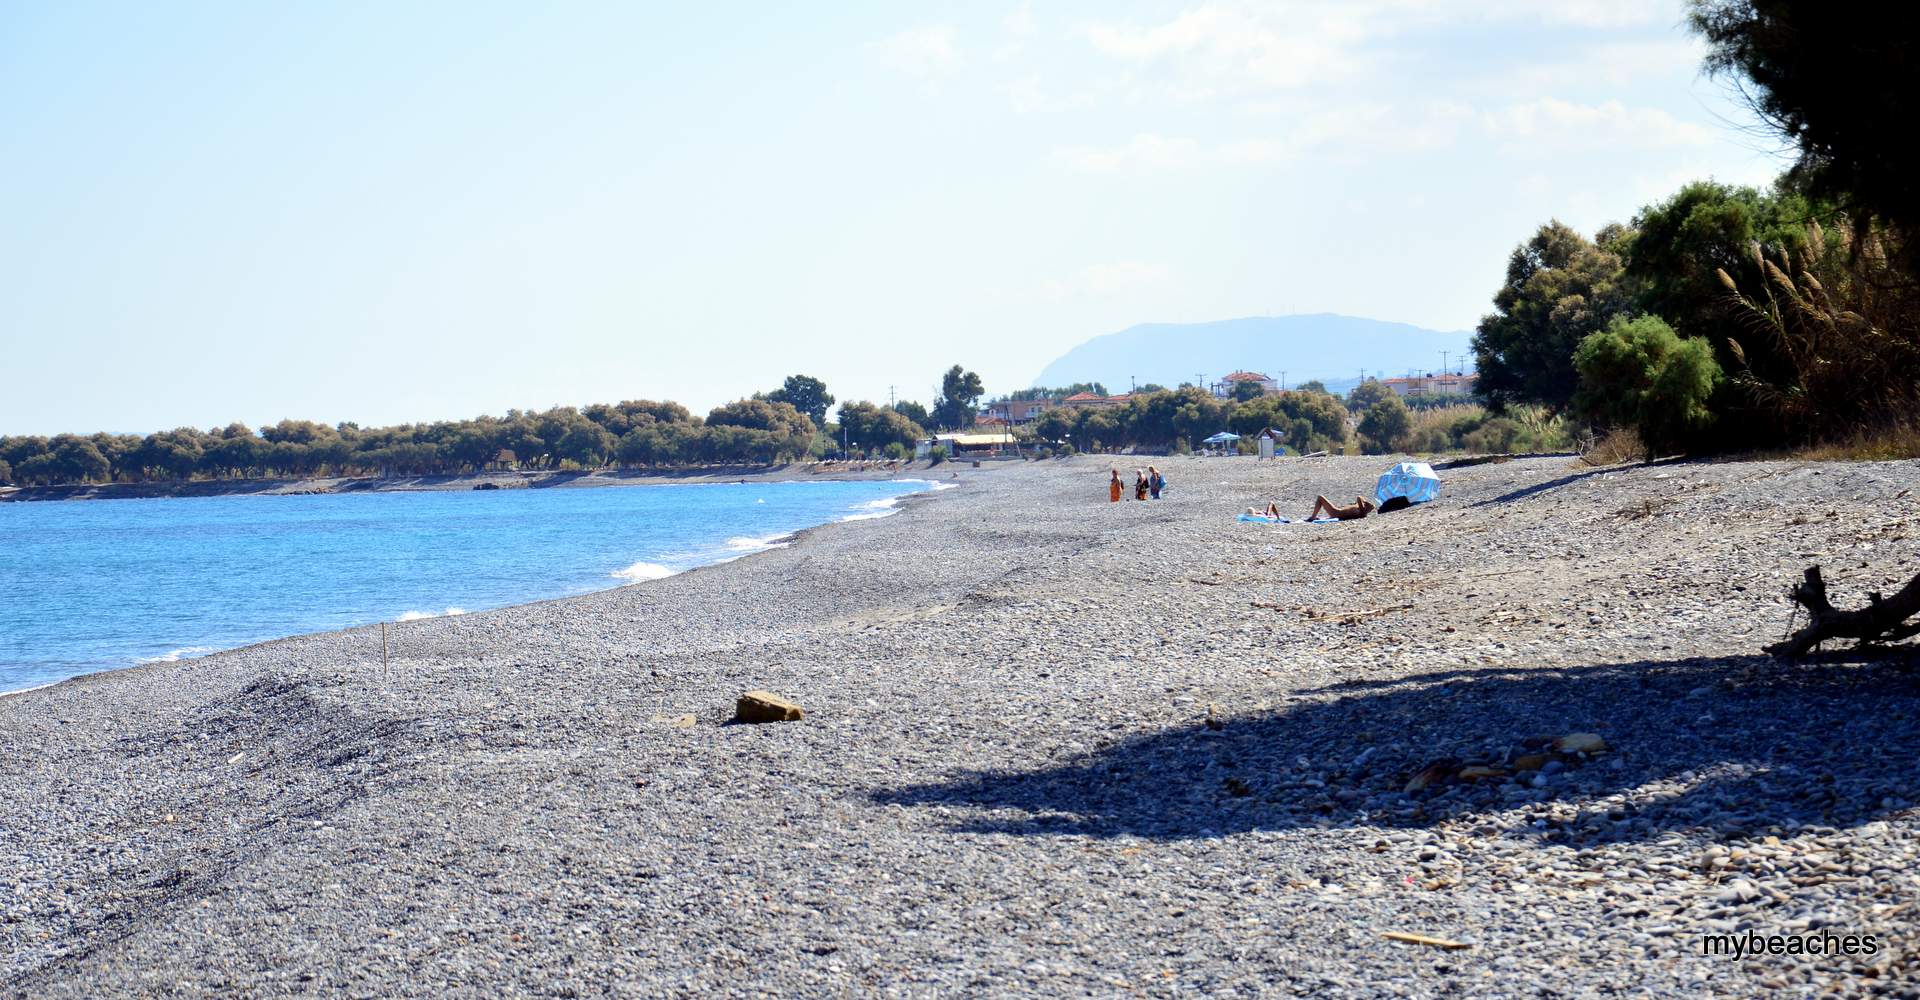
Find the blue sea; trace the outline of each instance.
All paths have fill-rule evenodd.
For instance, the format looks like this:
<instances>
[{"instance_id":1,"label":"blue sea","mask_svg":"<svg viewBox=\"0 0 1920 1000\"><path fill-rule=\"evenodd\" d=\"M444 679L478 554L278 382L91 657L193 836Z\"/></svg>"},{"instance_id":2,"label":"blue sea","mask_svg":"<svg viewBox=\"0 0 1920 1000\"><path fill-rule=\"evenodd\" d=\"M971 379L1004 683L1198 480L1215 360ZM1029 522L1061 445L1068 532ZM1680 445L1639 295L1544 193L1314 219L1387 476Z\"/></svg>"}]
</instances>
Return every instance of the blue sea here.
<instances>
[{"instance_id":1,"label":"blue sea","mask_svg":"<svg viewBox=\"0 0 1920 1000\"><path fill-rule=\"evenodd\" d=\"M764 550L789 532L827 522L884 516L900 496L933 487L923 480L814 482L0 503L0 692L22 689L101 669L192 656L299 633L480 610L598 590L666 575Z\"/></svg>"}]
</instances>

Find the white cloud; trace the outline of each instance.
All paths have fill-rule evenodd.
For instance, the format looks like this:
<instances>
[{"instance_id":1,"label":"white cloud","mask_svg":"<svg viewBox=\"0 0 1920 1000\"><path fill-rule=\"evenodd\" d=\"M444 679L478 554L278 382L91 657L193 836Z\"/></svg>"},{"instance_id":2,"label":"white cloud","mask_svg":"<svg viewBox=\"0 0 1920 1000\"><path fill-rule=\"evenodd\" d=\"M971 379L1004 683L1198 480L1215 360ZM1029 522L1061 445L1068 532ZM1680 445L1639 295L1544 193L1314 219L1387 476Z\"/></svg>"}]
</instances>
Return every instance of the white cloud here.
<instances>
[{"instance_id":1,"label":"white cloud","mask_svg":"<svg viewBox=\"0 0 1920 1000\"><path fill-rule=\"evenodd\" d=\"M1142 133L1120 146L1071 146L1054 150L1054 163L1069 169L1089 172L1140 171L1273 165L1296 160L1309 153L1327 159L1424 152L1450 147L1475 120L1476 112L1464 105L1438 100L1414 107L1363 105L1329 108L1293 116L1293 120L1280 125L1267 135L1208 144L1189 137Z\"/></svg>"},{"instance_id":2,"label":"white cloud","mask_svg":"<svg viewBox=\"0 0 1920 1000\"><path fill-rule=\"evenodd\" d=\"M1208 145L1188 137L1140 133L1124 145L1115 147L1081 146L1064 147L1053 151L1055 163L1072 170L1090 172L1110 172L1124 170L1148 171L1213 166L1236 166L1279 163L1298 155L1285 144L1269 140L1244 140Z\"/></svg>"},{"instance_id":3,"label":"white cloud","mask_svg":"<svg viewBox=\"0 0 1920 1000\"><path fill-rule=\"evenodd\" d=\"M1030 2L1024 2L1004 17L1001 23L1006 33L1017 38L1024 38L1032 35L1036 29Z\"/></svg>"},{"instance_id":4,"label":"white cloud","mask_svg":"<svg viewBox=\"0 0 1920 1000\"><path fill-rule=\"evenodd\" d=\"M993 51L993 59L998 62L1007 62L1022 56L1035 36L1038 28L1029 2L1023 2L1001 19L1002 41Z\"/></svg>"},{"instance_id":5,"label":"white cloud","mask_svg":"<svg viewBox=\"0 0 1920 1000\"><path fill-rule=\"evenodd\" d=\"M870 45L885 64L902 72L929 78L951 74L959 68L960 62L955 29L949 25L926 25L907 29Z\"/></svg>"},{"instance_id":6,"label":"white cloud","mask_svg":"<svg viewBox=\"0 0 1920 1000\"><path fill-rule=\"evenodd\" d=\"M1172 272L1164 265L1131 259L1087 265L1069 278L1045 281L1040 289L1043 297L1055 300L1086 297L1109 297L1139 291L1163 284L1169 280Z\"/></svg>"},{"instance_id":7,"label":"white cloud","mask_svg":"<svg viewBox=\"0 0 1920 1000\"><path fill-rule=\"evenodd\" d=\"M1707 127L1678 119L1664 110L1649 108L1631 108L1616 100L1590 105L1547 97L1486 113L1482 118L1485 131L1511 151L1555 152L1611 148L1648 148L1709 145L1716 140L1716 133Z\"/></svg>"},{"instance_id":8,"label":"white cloud","mask_svg":"<svg viewBox=\"0 0 1920 1000\"><path fill-rule=\"evenodd\" d=\"M1489 13L1501 13L1511 17L1524 17L1530 14L1546 22L1596 28L1642 25L1654 23L1664 18L1678 22L1680 4L1665 0L1512 0L1512 2L1491 5Z\"/></svg>"},{"instance_id":9,"label":"white cloud","mask_svg":"<svg viewBox=\"0 0 1920 1000\"><path fill-rule=\"evenodd\" d=\"M1685 79L1699 74L1706 52L1704 43L1692 37L1593 44L1571 55L1529 65L1523 64L1502 72L1483 82L1478 89L1490 93L1543 93L1602 85L1618 88L1655 80Z\"/></svg>"},{"instance_id":10,"label":"white cloud","mask_svg":"<svg viewBox=\"0 0 1920 1000\"><path fill-rule=\"evenodd\" d=\"M1098 52L1131 63L1146 73L1168 97L1191 100L1230 96L1322 83L1360 71L1366 61L1355 46L1375 32L1364 15L1354 16L1359 6L1317 2L1285 4L1283 10L1212 1L1186 11L1171 20L1147 26L1130 23L1097 23L1086 26L1082 33Z\"/></svg>"},{"instance_id":11,"label":"white cloud","mask_svg":"<svg viewBox=\"0 0 1920 1000\"><path fill-rule=\"evenodd\" d=\"M1260 4L1249 0L1206 0L1166 20L1151 22L1094 22L1080 31L1095 50L1133 68L1138 86L1174 100L1201 101L1302 89L1380 74L1391 59L1404 58L1405 53L1390 53L1381 42L1425 28L1527 21L1588 29L1614 29L1679 19L1673 0L1482 0L1470 5L1451 0L1279 0ZM1634 54L1665 62L1674 54L1670 51Z\"/></svg>"},{"instance_id":12,"label":"white cloud","mask_svg":"<svg viewBox=\"0 0 1920 1000\"><path fill-rule=\"evenodd\" d=\"M1092 95L1084 91L1059 93L1051 92L1036 74L1010 80L1000 88L1007 94L1012 110L1018 114L1054 113L1090 108L1094 103Z\"/></svg>"}]
</instances>

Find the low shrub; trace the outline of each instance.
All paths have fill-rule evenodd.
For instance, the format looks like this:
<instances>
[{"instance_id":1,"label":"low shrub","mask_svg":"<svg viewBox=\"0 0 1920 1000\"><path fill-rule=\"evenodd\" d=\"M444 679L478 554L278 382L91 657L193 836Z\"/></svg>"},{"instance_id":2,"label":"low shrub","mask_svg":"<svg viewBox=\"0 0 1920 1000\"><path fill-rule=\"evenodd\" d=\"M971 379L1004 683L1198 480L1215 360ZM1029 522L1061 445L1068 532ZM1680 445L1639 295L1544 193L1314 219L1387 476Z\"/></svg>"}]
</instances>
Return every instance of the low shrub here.
<instances>
[{"instance_id":1,"label":"low shrub","mask_svg":"<svg viewBox=\"0 0 1920 1000\"><path fill-rule=\"evenodd\" d=\"M1637 460L1646 454L1646 448L1638 434L1631 428L1617 428L1603 435L1583 452L1582 461L1591 466L1609 466Z\"/></svg>"}]
</instances>

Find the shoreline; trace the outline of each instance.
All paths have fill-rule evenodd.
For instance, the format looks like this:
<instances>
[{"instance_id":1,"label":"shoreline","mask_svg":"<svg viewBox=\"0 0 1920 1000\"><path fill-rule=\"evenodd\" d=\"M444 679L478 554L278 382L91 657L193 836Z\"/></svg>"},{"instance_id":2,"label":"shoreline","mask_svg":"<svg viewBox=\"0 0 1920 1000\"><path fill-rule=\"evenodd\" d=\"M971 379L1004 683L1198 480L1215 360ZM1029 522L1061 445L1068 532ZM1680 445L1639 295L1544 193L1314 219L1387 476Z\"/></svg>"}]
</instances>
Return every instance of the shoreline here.
<instances>
[{"instance_id":1,"label":"shoreline","mask_svg":"<svg viewBox=\"0 0 1920 1000\"><path fill-rule=\"evenodd\" d=\"M1785 461L1579 468L1557 457L1449 469L1439 502L1337 525L1254 525L1234 519L1249 503L1366 491L1391 459L1160 462L1174 491L1162 501L1107 503L1104 457L1012 465L852 531L820 524L790 545L656 581L392 628L389 670L377 627L291 637L197 659L89 675L0 702L0 944L0 994L56 998L186 993L547 994L1231 994L1472 995L1509 981L1573 997L1629 982L1656 994L1797 995L1913 974L1913 918L1885 900L1909 889L1920 852L1920 802L1899 766L1920 735L1920 693L1899 649L1777 663L1760 652L1789 614L1780 591L1812 561L1826 564L1838 607L1920 571L1920 512L1899 504L1920 464ZM1798 934L1810 925L1883 936L1879 955L1734 963L1701 951L1701 934ZM737 698L766 689L805 708L799 722L732 724ZM1393 933L1461 943L1454 956L1392 940Z\"/></svg>"},{"instance_id":2,"label":"shoreline","mask_svg":"<svg viewBox=\"0 0 1920 1000\"><path fill-rule=\"evenodd\" d=\"M546 471L495 471L446 476L322 477L0 487L0 503L239 496L285 496L382 492L462 491L469 490L578 488L747 482L768 483L803 481L867 481L914 477L914 473L930 475L955 462L873 461L805 462L763 466L715 466L680 469L604 469L574 472Z\"/></svg>"},{"instance_id":3,"label":"shoreline","mask_svg":"<svg viewBox=\"0 0 1920 1000\"><path fill-rule=\"evenodd\" d=\"M898 476L872 477L862 480L793 478L761 480L767 482L897 481L930 484L926 489L897 494L889 506L876 512L852 514L760 539L759 547L737 554L731 554L659 576L637 579L625 578L617 571L608 575L611 586L477 609L461 609L458 613L418 614L345 627L275 636L189 656L165 655L88 671L22 688L0 691L0 702L72 682L130 671L192 663L213 657L242 652L279 642L350 633L386 625L406 625L442 619L507 612L651 584L738 563L802 543L806 537L833 525L864 523L889 518L952 489L951 483L915 477ZM631 482L599 485L697 485L693 484ZM730 478L714 480L713 485L729 485L739 480Z\"/></svg>"}]
</instances>

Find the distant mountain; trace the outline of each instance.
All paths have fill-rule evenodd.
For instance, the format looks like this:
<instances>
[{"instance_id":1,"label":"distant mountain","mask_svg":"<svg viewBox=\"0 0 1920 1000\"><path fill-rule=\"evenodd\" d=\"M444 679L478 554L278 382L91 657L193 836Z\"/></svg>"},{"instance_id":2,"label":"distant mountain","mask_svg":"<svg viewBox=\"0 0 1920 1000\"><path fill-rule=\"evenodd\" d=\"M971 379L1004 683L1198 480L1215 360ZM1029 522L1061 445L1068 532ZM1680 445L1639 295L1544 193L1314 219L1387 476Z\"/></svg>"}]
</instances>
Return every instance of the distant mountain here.
<instances>
[{"instance_id":1,"label":"distant mountain","mask_svg":"<svg viewBox=\"0 0 1920 1000\"><path fill-rule=\"evenodd\" d=\"M1204 376L1209 383L1237 369L1259 372L1293 385L1315 378L1342 393L1358 381L1361 368L1370 376L1398 376L1413 370L1423 373L1440 370L1443 350L1450 370L1469 366L1470 331L1440 332L1404 324L1331 314L1270 317L1254 317L1193 324L1142 324L1085 341L1045 367L1033 384L1051 387L1098 380L1115 393L1126 392L1132 381L1173 386Z\"/></svg>"}]
</instances>

